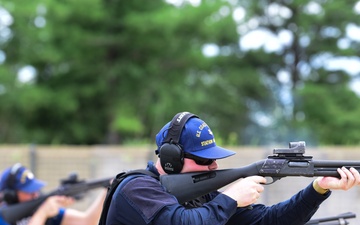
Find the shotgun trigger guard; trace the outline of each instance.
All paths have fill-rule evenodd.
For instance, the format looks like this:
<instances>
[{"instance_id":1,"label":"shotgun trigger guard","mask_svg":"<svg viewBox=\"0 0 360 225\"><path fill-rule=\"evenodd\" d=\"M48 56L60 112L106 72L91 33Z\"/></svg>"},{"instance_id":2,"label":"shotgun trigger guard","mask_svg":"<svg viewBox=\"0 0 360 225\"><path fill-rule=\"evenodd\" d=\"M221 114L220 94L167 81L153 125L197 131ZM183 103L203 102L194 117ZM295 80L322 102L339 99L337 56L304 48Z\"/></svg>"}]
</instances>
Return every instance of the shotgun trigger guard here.
<instances>
[{"instance_id":1,"label":"shotgun trigger guard","mask_svg":"<svg viewBox=\"0 0 360 225\"><path fill-rule=\"evenodd\" d=\"M283 177L265 177L267 181L264 185L270 185L281 179Z\"/></svg>"}]
</instances>

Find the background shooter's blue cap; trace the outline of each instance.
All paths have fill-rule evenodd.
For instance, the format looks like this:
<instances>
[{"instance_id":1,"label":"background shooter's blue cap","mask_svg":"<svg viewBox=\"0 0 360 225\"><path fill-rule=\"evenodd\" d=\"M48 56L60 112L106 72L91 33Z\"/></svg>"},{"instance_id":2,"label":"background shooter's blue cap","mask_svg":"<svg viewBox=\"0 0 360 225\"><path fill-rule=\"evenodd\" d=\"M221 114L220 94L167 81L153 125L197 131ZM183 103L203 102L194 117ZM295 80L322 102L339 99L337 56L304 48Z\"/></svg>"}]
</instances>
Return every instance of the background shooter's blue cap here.
<instances>
[{"instance_id":1,"label":"background shooter's blue cap","mask_svg":"<svg viewBox=\"0 0 360 225\"><path fill-rule=\"evenodd\" d=\"M23 166L21 166L21 167L17 169L16 176L14 180L14 183L10 184L8 181L9 176L11 175L11 171L12 167L5 169L1 176L0 185L0 191L2 191L6 189L11 189L17 191L22 191L28 193L32 193L40 191L46 184L46 183L42 181L35 178L33 173L29 170Z\"/></svg>"},{"instance_id":2,"label":"background shooter's blue cap","mask_svg":"<svg viewBox=\"0 0 360 225\"><path fill-rule=\"evenodd\" d=\"M236 153L216 145L214 136L209 126L205 122L198 118L190 118L186 123L180 137L179 143L186 154L187 153L203 158L210 159L220 159L225 158L231 156ZM169 129L170 122L168 122L159 132L156 136L156 143L159 149L164 143L167 133Z\"/></svg>"}]
</instances>

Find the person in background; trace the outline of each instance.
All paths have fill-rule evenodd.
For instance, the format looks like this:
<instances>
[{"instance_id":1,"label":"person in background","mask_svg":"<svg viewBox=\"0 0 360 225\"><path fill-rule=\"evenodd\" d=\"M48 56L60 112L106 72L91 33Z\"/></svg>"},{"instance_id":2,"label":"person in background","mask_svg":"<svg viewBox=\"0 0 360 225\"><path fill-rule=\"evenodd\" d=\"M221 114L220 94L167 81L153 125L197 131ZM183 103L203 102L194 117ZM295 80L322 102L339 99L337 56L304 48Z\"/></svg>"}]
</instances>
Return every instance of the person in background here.
<instances>
[{"instance_id":1,"label":"person in background","mask_svg":"<svg viewBox=\"0 0 360 225\"><path fill-rule=\"evenodd\" d=\"M74 198L63 196L50 196L40 205L32 216L28 218L23 218L19 221L16 222L16 224L40 225L44 224L49 225L97 225L99 220L104 200L106 196L106 188L102 192L86 211L80 211L69 208L65 208L74 203ZM1 176L0 185L0 190L2 193L5 204L0 207L6 207L13 204L25 202L36 199L40 196L40 191L46 184L45 182L35 178L33 173L25 167L18 163L4 170Z\"/></svg>"},{"instance_id":2,"label":"person in background","mask_svg":"<svg viewBox=\"0 0 360 225\"><path fill-rule=\"evenodd\" d=\"M106 225L143 225L147 224L162 225L180 225L184 224L199 225L239 225L303 225L314 215L321 203L331 195L332 190L347 190L360 184L360 173L355 169L338 168L337 170L341 177L318 177L306 187L288 200L269 206L261 204L255 204L264 190L265 178L261 176L251 176L238 180L227 186L223 192L216 191L180 205L173 194L167 192L158 180L148 175L131 175L123 180L115 191L111 201L106 219ZM157 150L155 152L159 157L156 163L149 162L146 169L158 175L205 171L210 171L218 169L217 160L231 156L234 152L217 146L212 132L209 126L195 115L187 112L179 113L160 130L156 137Z\"/></svg>"}]
</instances>

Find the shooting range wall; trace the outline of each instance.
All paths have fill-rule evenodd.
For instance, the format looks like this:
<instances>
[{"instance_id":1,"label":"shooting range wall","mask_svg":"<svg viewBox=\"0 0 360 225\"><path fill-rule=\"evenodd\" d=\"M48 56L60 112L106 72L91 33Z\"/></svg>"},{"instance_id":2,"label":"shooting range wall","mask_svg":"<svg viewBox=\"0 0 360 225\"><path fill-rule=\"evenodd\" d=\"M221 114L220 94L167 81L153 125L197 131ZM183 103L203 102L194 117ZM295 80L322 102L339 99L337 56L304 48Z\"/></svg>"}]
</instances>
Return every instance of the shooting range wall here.
<instances>
[{"instance_id":1,"label":"shooting range wall","mask_svg":"<svg viewBox=\"0 0 360 225\"><path fill-rule=\"evenodd\" d=\"M60 183L60 179L66 178L70 173L77 172L79 179L93 179L114 176L119 172L126 170L133 169L144 168L149 160L156 160L154 153L155 146L128 147L118 146L56 146L12 145L10 146L0 146L0 165L2 170L18 162L31 169L38 178L47 182L47 186L44 190L45 193L56 188ZM353 219L349 219L350 224L360 224L360 186L346 192L342 191L334 191L329 199L324 202L313 218L333 216L346 212L352 212L356 214L358 218ZM271 185L267 185L259 203L270 205L287 199L306 186L309 185L313 178L298 177L288 177L282 179ZM244 166L265 158L272 153L272 148L284 148L284 146L273 146L269 147L229 147L229 149L236 151L236 155L226 159L218 160L219 168L232 168ZM312 155L315 160L360 160L360 152L358 148L352 147L331 147L311 148L307 147L306 155ZM73 208L84 209L91 203L100 190L90 191L86 198L76 203Z\"/></svg>"}]
</instances>

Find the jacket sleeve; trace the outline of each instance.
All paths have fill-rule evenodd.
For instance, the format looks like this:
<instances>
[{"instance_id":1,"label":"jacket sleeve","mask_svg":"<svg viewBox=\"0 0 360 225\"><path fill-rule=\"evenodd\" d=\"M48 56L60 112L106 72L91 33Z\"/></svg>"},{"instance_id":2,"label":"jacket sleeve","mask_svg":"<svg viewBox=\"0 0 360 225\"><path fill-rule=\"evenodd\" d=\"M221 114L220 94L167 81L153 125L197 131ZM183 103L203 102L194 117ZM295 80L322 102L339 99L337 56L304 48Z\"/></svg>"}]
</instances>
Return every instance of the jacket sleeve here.
<instances>
[{"instance_id":1,"label":"jacket sleeve","mask_svg":"<svg viewBox=\"0 0 360 225\"><path fill-rule=\"evenodd\" d=\"M288 200L279 203L271 206L266 206L259 204L253 205L252 209L244 208L238 208L236 213L235 213L227 224L228 225L233 225L241 223L241 224L254 225L302 225L306 223L315 213L318 209L321 203L325 200L330 196L331 192L329 192L324 195L317 193L314 189L311 182L307 187L296 194Z\"/></svg>"}]
</instances>

